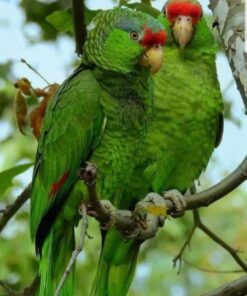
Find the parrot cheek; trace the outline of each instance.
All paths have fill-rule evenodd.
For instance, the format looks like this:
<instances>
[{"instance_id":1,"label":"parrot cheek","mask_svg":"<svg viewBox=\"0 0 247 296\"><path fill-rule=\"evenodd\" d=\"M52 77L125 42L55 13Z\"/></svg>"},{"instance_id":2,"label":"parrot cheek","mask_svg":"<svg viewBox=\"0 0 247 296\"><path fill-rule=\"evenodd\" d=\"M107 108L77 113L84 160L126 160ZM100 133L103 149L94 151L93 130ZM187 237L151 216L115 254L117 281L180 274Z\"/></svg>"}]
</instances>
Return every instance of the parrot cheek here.
<instances>
[{"instance_id":1,"label":"parrot cheek","mask_svg":"<svg viewBox=\"0 0 247 296\"><path fill-rule=\"evenodd\" d=\"M158 72L162 65L163 61L163 47L159 45L160 46L154 46L146 50L144 54L141 57L139 61L139 65L146 68L150 68L151 73L154 74L157 72Z\"/></svg>"}]
</instances>

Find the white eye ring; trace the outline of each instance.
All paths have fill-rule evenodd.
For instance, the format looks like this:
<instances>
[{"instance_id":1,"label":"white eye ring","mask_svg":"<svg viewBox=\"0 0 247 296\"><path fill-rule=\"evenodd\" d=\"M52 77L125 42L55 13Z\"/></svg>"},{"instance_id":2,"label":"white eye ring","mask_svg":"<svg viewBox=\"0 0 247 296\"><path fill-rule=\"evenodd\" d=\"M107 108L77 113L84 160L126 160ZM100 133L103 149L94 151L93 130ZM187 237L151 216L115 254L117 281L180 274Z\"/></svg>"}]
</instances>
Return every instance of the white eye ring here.
<instances>
[{"instance_id":1,"label":"white eye ring","mask_svg":"<svg viewBox=\"0 0 247 296\"><path fill-rule=\"evenodd\" d=\"M136 40L138 40L139 36L137 32L133 31L131 31L130 34L131 39Z\"/></svg>"}]
</instances>

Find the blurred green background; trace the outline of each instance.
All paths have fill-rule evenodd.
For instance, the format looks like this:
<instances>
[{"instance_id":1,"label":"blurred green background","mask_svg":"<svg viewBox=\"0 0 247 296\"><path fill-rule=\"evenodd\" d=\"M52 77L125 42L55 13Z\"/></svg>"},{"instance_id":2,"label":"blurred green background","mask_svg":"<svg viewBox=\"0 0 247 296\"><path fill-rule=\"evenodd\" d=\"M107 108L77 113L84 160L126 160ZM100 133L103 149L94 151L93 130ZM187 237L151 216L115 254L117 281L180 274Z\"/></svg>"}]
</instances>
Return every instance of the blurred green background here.
<instances>
[{"instance_id":1,"label":"blurred green background","mask_svg":"<svg viewBox=\"0 0 247 296\"><path fill-rule=\"evenodd\" d=\"M65 33L58 33L44 18L55 10L67 8L71 2L67 0L54 1L50 0L0 0L0 111L0 172L20 164L33 162L37 144L35 139L31 136L24 136L20 134L16 126L13 109L13 103L15 91L13 84L18 78L27 77L32 83L34 87L44 87L45 83L33 72L20 62L20 58L24 58L50 82L61 82L72 70L79 61L74 52L74 45L72 36ZM229 254L199 230L196 231L191 242L191 248L186 250L184 254L187 263L183 262L181 272L177 274L178 268L173 268L172 258L177 255L188 235L193 225L192 213L187 212L184 218L173 220L168 220L165 226L154 239L147 241L143 244L135 279L132 285L129 295L157 295L192 296L201 294L241 275L236 272L224 273L220 271L232 271L240 269ZM246 142L247 126L243 106L234 82L227 60L219 46L219 54L217 60L218 73L225 102L225 116L226 120L224 137L220 148L216 151L209 164L207 171L200 179L200 185L197 184L198 190L202 190L221 179L239 163L246 153ZM6 281L14 291L19 291L29 285L37 272L38 266L34 251L34 247L30 240L28 223L29 215L29 204L28 201L0 233L0 280ZM236 191L207 209L200 210L201 216L206 225L234 248L238 249L242 258L247 259L246 245L247 221L247 213L245 209L247 190L247 186L242 186ZM79 256L77 262L77 295L89 295L89 291L96 268L100 245L98 224L90 218L89 225L89 233L94 239L86 239L83 252ZM0 195L0 210L12 202L15 198L31 180L32 169L29 170L13 179L13 183ZM87 7L91 9L106 9L117 5L117 1L92 1L86 1ZM208 21L212 23L212 17L207 7L207 0L200 1L205 10ZM155 0L152 5L160 9L165 1ZM6 295L6 291L0 287L0 296ZM199 269L206 269L212 272L206 272Z\"/></svg>"}]
</instances>

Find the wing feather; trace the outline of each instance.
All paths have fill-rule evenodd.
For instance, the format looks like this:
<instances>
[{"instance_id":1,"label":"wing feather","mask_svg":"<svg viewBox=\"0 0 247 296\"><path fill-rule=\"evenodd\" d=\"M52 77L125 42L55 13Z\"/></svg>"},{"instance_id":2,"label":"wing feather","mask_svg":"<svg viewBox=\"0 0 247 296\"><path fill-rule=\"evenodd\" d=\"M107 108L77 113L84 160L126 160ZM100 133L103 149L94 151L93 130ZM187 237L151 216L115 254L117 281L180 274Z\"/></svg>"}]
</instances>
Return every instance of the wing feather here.
<instances>
[{"instance_id":1,"label":"wing feather","mask_svg":"<svg viewBox=\"0 0 247 296\"><path fill-rule=\"evenodd\" d=\"M32 239L40 233L47 234L55 216L60 210L76 180L77 171L82 163L86 161L89 153L97 137L100 137L103 120L103 112L100 105L99 100L102 91L100 87L90 71L81 69L66 80L55 95L48 108L46 114L42 129L41 137L37 151L36 161L34 170L31 200L31 233ZM52 185L60 181L62 185L60 190L53 197L51 194ZM66 172L68 172L68 178L64 181ZM43 238L37 240L42 242Z\"/></svg>"}]
</instances>

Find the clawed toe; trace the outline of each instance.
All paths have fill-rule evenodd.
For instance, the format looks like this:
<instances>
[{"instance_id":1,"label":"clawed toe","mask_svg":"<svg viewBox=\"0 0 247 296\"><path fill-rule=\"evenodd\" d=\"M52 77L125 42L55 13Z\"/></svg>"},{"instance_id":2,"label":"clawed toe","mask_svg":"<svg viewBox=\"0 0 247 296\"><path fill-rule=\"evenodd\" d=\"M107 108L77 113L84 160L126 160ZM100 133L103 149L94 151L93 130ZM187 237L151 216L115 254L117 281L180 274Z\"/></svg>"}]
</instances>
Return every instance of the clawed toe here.
<instances>
[{"instance_id":1,"label":"clawed toe","mask_svg":"<svg viewBox=\"0 0 247 296\"><path fill-rule=\"evenodd\" d=\"M186 206L186 202L184 197L178 190L174 189L172 190L170 190L163 193L164 198L171 201L173 203L174 207L174 208L169 214L173 217L175 218L183 216L185 212Z\"/></svg>"},{"instance_id":2,"label":"clawed toe","mask_svg":"<svg viewBox=\"0 0 247 296\"><path fill-rule=\"evenodd\" d=\"M91 185L95 184L97 177L97 169L95 165L91 163L87 162L85 167L81 168L78 172L78 175L79 179L83 180L87 186L91 186Z\"/></svg>"}]
</instances>

